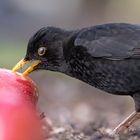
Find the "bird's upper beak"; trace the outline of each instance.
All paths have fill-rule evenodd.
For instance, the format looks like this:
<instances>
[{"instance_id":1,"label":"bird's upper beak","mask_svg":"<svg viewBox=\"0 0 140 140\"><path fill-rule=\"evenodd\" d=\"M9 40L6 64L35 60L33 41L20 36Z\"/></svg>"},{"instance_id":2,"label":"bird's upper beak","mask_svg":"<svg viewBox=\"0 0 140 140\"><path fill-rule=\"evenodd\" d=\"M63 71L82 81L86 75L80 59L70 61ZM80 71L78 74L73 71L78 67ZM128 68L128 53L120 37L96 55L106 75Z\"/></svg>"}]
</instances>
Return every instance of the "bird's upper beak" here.
<instances>
[{"instance_id":1,"label":"bird's upper beak","mask_svg":"<svg viewBox=\"0 0 140 140\"><path fill-rule=\"evenodd\" d=\"M35 70L39 63L40 65L41 61L37 60L36 60L34 64L33 64L23 72L23 75L27 75L33 71ZM13 67L12 71L15 72L26 64L30 62L29 60L23 59L21 60Z\"/></svg>"}]
</instances>

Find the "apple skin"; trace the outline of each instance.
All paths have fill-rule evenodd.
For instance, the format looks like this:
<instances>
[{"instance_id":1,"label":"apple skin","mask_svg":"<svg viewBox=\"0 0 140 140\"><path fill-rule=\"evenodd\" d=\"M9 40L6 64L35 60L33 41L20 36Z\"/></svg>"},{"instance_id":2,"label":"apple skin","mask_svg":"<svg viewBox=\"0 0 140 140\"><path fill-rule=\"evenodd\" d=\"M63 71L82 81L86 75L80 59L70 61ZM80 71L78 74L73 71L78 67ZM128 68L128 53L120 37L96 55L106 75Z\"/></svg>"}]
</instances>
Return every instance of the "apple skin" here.
<instances>
[{"instance_id":1,"label":"apple skin","mask_svg":"<svg viewBox=\"0 0 140 140\"><path fill-rule=\"evenodd\" d=\"M9 94L4 96L7 96L8 99L4 98L8 101L12 103L12 99L14 98L14 100L13 103L18 102L22 102L22 100L26 100L26 101L35 105L37 103L39 94L38 93L37 87L36 85L31 79L26 76L24 76L20 73L13 73L12 71L5 69L0 69L0 103L2 99L3 100L3 93L5 94L9 92L11 93L11 97ZM16 97L17 99L16 101L15 99Z\"/></svg>"},{"instance_id":2,"label":"apple skin","mask_svg":"<svg viewBox=\"0 0 140 140\"><path fill-rule=\"evenodd\" d=\"M27 104L23 102L23 104L19 104L19 103L12 105L6 102L7 103L2 102L4 103L0 103L0 140L44 140L43 138L43 134L40 119L39 121L39 117L35 109L32 108L31 104Z\"/></svg>"},{"instance_id":3,"label":"apple skin","mask_svg":"<svg viewBox=\"0 0 140 140\"><path fill-rule=\"evenodd\" d=\"M43 134L41 125L41 121L39 117L39 113L37 112L36 105L38 98L38 92L35 83L30 79L28 77L22 76L22 74L17 73L13 73L12 71L4 69L0 69L0 140L43 140Z\"/></svg>"}]
</instances>

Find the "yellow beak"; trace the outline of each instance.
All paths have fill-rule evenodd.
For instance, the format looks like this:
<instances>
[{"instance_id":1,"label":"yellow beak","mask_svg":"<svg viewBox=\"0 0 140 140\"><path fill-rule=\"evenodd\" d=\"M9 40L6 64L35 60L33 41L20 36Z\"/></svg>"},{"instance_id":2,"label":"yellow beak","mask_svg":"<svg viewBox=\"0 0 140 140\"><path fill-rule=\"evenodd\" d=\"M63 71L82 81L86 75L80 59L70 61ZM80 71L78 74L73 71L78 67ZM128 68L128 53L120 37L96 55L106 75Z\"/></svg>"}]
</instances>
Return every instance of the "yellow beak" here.
<instances>
[{"instance_id":1,"label":"yellow beak","mask_svg":"<svg viewBox=\"0 0 140 140\"><path fill-rule=\"evenodd\" d=\"M28 61L24 59L20 60L13 68L12 71L15 72L26 64L30 62L31 61ZM32 72L41 61L36 60L34 64L33 64L21 74L26 75L27 75Z\"/></svg>"}]
</instances>

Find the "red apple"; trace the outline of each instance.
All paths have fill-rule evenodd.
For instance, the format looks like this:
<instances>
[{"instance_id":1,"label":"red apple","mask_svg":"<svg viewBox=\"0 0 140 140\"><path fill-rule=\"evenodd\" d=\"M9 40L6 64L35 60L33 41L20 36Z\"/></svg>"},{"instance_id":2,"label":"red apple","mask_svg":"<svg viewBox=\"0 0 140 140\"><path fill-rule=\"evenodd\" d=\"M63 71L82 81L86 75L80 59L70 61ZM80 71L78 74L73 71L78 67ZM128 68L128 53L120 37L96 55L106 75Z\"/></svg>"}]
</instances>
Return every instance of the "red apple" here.
<instances>
[{"instance_id":1,"label":"red apple","mask_svg":"<svg viewBox=\"0 0 140 140\"><path fill-rule=\"evenodd\" d=\"M20 100L25 100L30 102L31 103L36 104L38 99L38 91L36 85L31 79L26 76L21 75L23 74L17 73L13 73L12 71L4 69L0 69L0 103L2 99L4 101L3 96L6 97L6 94L8 94L7 96L9 97L5 98L6 100L12 103L12 99L15 97L18 98L13 100L14 104L17 100L17 102L23 102ZM8 93L10 92L11 93L11 97ZM2 94L4 93L5 95Z\"/></svg>"},{"instance_id":2,"label":"red apple","mask_svg":"<svg viewBox=\"0 0 140 140\"><path fill-rule=\"evenodd\" d=\"M23 74L15 73L11 72L10 70L0 69L0 140L43 140L41 124L40 119L38 113L36 109L36 105L38 97L38 94L36 86L34 82L30 79L27 77L21 75Z\"/></svg>"}]
</instances>

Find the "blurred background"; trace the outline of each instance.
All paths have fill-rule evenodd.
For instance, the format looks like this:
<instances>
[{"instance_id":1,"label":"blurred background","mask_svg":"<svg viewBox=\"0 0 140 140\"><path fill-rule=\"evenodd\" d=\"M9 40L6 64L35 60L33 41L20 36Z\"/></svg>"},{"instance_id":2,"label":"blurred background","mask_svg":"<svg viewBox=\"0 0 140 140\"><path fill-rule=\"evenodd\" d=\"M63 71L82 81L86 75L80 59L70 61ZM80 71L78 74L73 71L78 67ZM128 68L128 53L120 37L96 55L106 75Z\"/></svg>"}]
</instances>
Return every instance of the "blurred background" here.
<instances>
[{"instance_id":1,"label":"blurred background","mask_svg":"<svg viewBox=\"0 0 140 140\"><path fill-rule=\"evenodd\" d=\"M47 26L55 26L67 29L76 29L84 27L89 26L106 23L115 22L122 22L129 23L140 24L140 0L72 0L0 0L0 66L2 67L11 69L20 59L24 57L26 51L26 47L29 39L36 31L42 27ZM76 127L81 127L93 121L103 121L103 125L104 127L108 126L112 128L125 118L127 115L131 113L134 108L133 100L129 97L116 96L108 94L103 94L103 92L92 87L84 83L64 75L57 73L44 71L42 72L35 72L30 75L31 78L35 80L38 85L40 93L40 98L38 107L47 114L48 117L55 123L59 125L64 124L76 125Z\"/></svg>"}]
</instances>

